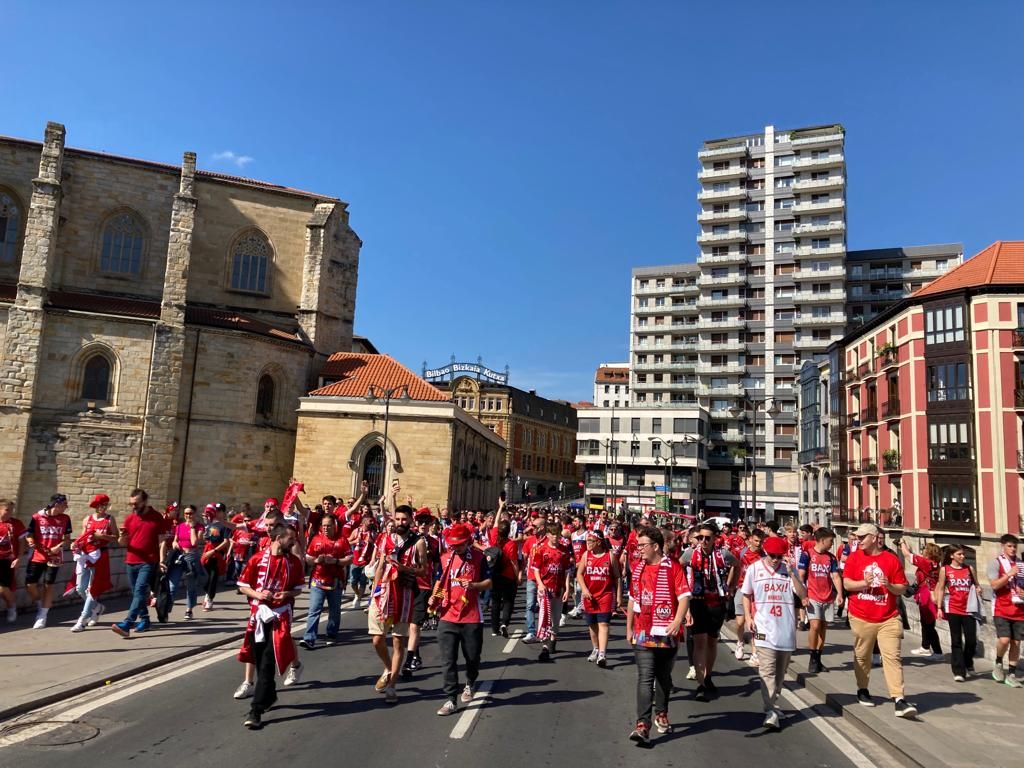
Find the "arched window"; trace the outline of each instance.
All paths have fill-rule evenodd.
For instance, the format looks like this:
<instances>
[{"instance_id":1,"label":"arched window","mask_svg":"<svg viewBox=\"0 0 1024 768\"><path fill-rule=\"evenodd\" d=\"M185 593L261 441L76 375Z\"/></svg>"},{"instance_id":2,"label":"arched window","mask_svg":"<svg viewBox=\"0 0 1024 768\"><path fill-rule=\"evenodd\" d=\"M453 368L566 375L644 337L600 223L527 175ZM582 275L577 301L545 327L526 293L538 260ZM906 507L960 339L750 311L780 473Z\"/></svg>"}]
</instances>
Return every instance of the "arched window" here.
<instances>
[{"instance_id":1,"label":"arched window","mask_svg":"<svg viewBox=\"0 0 1024 768\"><path fill-rule=\"evenodd\" d=\"M265 374L260 377L258 384L256 406L256 412L259 417L268 420L272 418L274 410L275 392L275 382L269 374Z\"/></svg>"},{"instance_id":2,"label":"arched window","mask_svg":"<svg viewBox=\"0 0 1024 768\"><path fill-rule=\"evenodd\" d=\"M259 232L250 232L236 241L231 254L231 271L229 284L231 289L236 290L264 294L268 293L268 279L271 256L270 243Z\"/></svg>"},{"instance_id":3,"label":"arched window","mask_svg":"<svg viewBox=\"0 0 1024 768\"><path fill-rule=\"evenodd\" d=\"M368 485L368 493L367 498L371 499L378 498L382 495L383 489L385 462L385 456L383 447L379 445L372 445L364 456L362 478Z\"/></svg>"},{"instance_id":4,"label":"arched window","mask_svg":"<svg viewBox=\"0 0 1024 768\"><path fill-rule=\"evenodd\" d=\"M134 215L128 212L115 215L106 221L102 233L100 266L103 272L128 275L140 275L145 241L145 230L140 220Z\"/></svg>"},{"instance_id":5,"label":"arched window","mask_svg":"<svg viewBox=\"0 0 1024 768\"><path fill-rule=\"evenodd\" d=\"M8 263L12 264L16 261L18 241L21 221L21 209L11 195L0 190L0 263Z\"/></svg>"},{"instance_id":6,"label":"arched window","mask_svg":"<svg viewBox=\"0 0 1024 768\"><path fill-rule=\"evenodd\" d=\"M83 368L81 399L89 401L110 402L110 389L112 368L108 359L103 354L95 354L86 361Z\"/></svg>"}]
</instances>

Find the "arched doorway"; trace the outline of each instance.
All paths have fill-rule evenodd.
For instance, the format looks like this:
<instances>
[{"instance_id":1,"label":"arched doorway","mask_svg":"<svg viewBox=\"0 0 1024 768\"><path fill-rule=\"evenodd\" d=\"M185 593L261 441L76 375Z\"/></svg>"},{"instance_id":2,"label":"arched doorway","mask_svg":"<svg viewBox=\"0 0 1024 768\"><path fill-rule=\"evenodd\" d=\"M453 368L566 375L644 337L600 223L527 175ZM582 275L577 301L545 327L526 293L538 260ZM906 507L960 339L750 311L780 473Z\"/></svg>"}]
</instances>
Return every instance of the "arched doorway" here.
<instances>
[{"instance_id":1,"label":"arched doorway","mask_svg":"<svg viewBox=\"0 0 1024 768\"><path fill-rule=\"evenodd\" d=\"M362 480L368 483L368 499L376 499L383 495L384 490L383 485L384 481L385 459L384 448L380 445L373 445L367 450L363 462Z\"/></svg>"}]
</instances>

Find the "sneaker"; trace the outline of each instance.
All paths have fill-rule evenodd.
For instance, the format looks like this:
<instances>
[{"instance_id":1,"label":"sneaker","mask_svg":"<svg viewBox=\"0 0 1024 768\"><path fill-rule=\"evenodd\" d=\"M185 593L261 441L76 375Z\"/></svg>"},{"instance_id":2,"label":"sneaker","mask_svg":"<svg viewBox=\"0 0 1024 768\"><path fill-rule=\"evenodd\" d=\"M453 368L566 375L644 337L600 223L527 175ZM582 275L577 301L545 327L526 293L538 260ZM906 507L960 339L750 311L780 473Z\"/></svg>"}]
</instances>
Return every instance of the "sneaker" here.
<instances>
[{"instance_id":1,"label":"sneaker","mask_svg":"<svg viewBox=\"0 0 1024 768\"><path fill-rule=\"evenodd\" d=\"M423 663L422 658L418 656L411 657L407 664L411 671L416 671L423 668Z\"/></svg>"},{"instance_id":2,"label":"sneaker","mask_svg":"<svg viewBox=\"0 0 1024 768\"><path fill-rule=\"evenodd\" d=\"M149 630L151 626L149 619L141 619L136 623L135 628L135 632L144 632Z\"/></svg>"},{"instance_id":3,"label":"sneaker","mask_svg":"<svg viewBox=\"0 0 1024 768\"><path fill-rule=\"evenodd\" d=\"M534 644L540 641L538 639L533 633L527 633L521 640L522 643L527 644Z\"/></svg>"},{"instance_id":4,"label":"sneaker","mask_svg":"<svg viewBox=\"0 0 1024 768\"><path fill-rule=\"evenodd\" d=\"M566 626L567 620L567 616L568 615L564 614L560 617L559 622L559 628L563 628Z\"/></svg>"},{"instance_id":5,"label":"sneaker","mask_svg":"<svg viewBox=\"0 0 1024 768\"><path fill-rule=\"evenodd\" d=\"M345 607L348 609L359 609L361 606L361 602L359 598L355 598Z\"/></svg>"},{"instance_id":6,"label":"sneaker","mask_svg":"<svg viewBox=\"0 0 1024 768\"><path fill-rule=\"evenodd\" d=\"M953 680L956 682L965 682L965 678L963 675L957 674L953 676Z\"/></svg>"},{"instance_id":7,"label":"sneaker","mask_svg":"<svg viewBox=\"0 0 1024 768\"><path fill-rule=\"evenodd\" d=\"M1005 677L1004 684L1007 686L1013 688L1020 688L1024 687L1020 681L1013 675L1008 675Z\"/></svg>"},{"instance_id":8,"label":"sneaker","mask_svg":"<svg viewBox=\"0 0 1024 768\"><path fill-rule=\"evenodd\" d=\"M992 673L992 677L997 683L1001 683L1005 682L1006 678L1006 674L1005 670L1001 664L994 666Z\"/></svg>"},{"instance_id":9,"label":"sneaker","mask_svg":"<svg viewBox=\"0 0 1024 768\"><path fill-rule=\"evenodd\" d=\"M870 707L875 706L868 689L859 689L857 693L857 701L862 705Z\"/></svg>"},{"instance_id":10,"label":"sneaker","mask_svg":"<svg viewBox=\"0 0 1024 768\"><path fill-rule=\"evenodd\" d=\"M102 603L97 603L92 612L90 617L87 622L87 626L91 627L96 626L100 618L105 612L105 607Z\"/></svg>"},{"instance_id":11,"label":"sneaker","mask_svg":"<svg viewBox=\"0 0 1024 768\"><path fill-rule=\"evenodd\" d=\"M298 645L304 649L311 651L315 649L315 640L308 640L303 638L299 641Z\"/></svg>"},{"instance_id":12,"label":"sneaker","mask_svg":"<svg viewBox=\"0 0 1024 768\"><path fill-rule=\"evenodd\" d=\"M243 722L244 727L251 730L257 730L262 728L261 715L255 711L250 711Z\"/></svg>"},{"instance_id":13,"label":"sneaker","mask_svg":"<svg viewBox=\"0 0 1024 768\"><path fill-rule=\"evenodd\" d=\"M125 639L130 637L131 626L126 620L112 625L111 626L111 630Z\"/></svg>"},{"instance_id":14,"label":"sneaker","mask_svg":"<svg viewBox=\"0 0 1024 768\"><path fill-rule=\"evenodd\" d=\"M822 671L823 668L820 663L816 657L811 657L808 663L808 674L816 674Z\"/></svg>"},{"instance_id":15,"label":"sneaker","mask_svg":"<svg viewBox=\"0 0 1024 768\"><path fill-rule=\"evenodd\" d=\"M767 713L763 723L763 728L771 730L780 730L780 720L778 712L774 709L768 713Z\"/></svg>"},{"instance_id":16,"label":"sneaker","mask_svg":"<svg viewBox=\"0 0 1024 768\"><path fill-rule=\"evenodd\" d=\"M657 713L654 718L654 725L660 734L666 734L672 732L672 726L668 718L667 713Z\"/></svg>"},{"instance_id":17,"label":"sneaker","mask_svg":"<svg viewBox=\"0 0 1024 768\"><path fill-rule=\"evenodd\" d=\"M210 599L206 598L203 602L202 609L205 611L210 611L212 608L212 603Z\"/></svg>"},{"instance_id":18,"label":"sneaker","mask_svg":"<svg viewBox=\"0 0 1024 768\"><path fill-rule=\"evenodd\" d=\"M924 657L930 657L934 655L930 648L916 648L911 650L911 654L915 656Z\"/></svg>"},{"instance_id":19,"label":"sneaker","mask_svg":"<svg viewBox=\"0 0 1024 768\"><path fill-rule=\"evenodd\" d=\"M508 639L509 635L507 625L502 624L499 629L499 634L503 637Z\"/></svg>"},{"instance_id":20,"label":"sneaker","mask_svg":"<svg viewBox=\"0 0 1024 768\"><path fill-rule=\"evenodd\" d=\"M499 635L499 633L495 631L494 631L491 633L491 637L498 637Z\"/></svg>"},{"instance_id":21,"label":"sneaker","mask_svg":"<svg viewBox=\"0 0 1024 768\"><path fill-rule=\"evenodd\" d=\"M546 662L550 660L550 651L547 646L543 646L540 651L538 655L538 660L542 662Z\"/></svg>"},{"instance_id":22,"label":"sneaker","mask_svg":"<svg viewBox=\"0 0 1024 768\"><path fill-rule=\"evenodd\" d=\"M589 656L588 655L587 661L590 663L594 663L597 659L599 654L598 649L594 648Z\"/></svg>"},{"instance_id":23,"label":"sneaker","mask_svg":"<svg viewBox=\"0 0 1024 768\"><path fill-rule=\"evenodd\" d=\"M687 680L696 680L697 676L695 667L691 666L688 671L686 677Z\"/></svg>"},{"instance_id":24,"label":"sneaker","mask_svg":"<svg viewBox=\"0 0 1024 768\"><path fill-rule=\"evenodd\" d=\"M455 713L457 710L457 706L454 700L448 700L435 712L439 716L448 716Z\"/></svg>"},{"instance_id":25,"label":"sneaker","mask_svg":"<svg viewBox=\"0 0 1024 768\"><path fill-rule=\"evenodd\" d=\"M6 619L8 623L14 623L17 619L17 610L16 606L12 606L7 608L6 615Z\"/></svg>"},{"instance_id":26,"label":"sneaker","mask_svg":"<svg viewBox=\"0 0 1024 768\"><path fill-rule=\"evenodd\" d=\"M385 701L388 704L397 704L399 700L396 689L392 686L388 686L384 691Z\"/></svg>"},{"instance_id":27,"label":"sneaker","mask_svg":"<svg viewBox=\"0 0 1024 768\"><path fill-rule=\"evenodd\" d=\"M904 699L900 698L895 700L895 716L902 718L907 718L912 719L916 717L918 711L916 706L908 702Z\"/></svg>"},{"instance_id":28,"label":"sneaker","mask_svg":"<svg viewBox=\"0 0 1024 768\"><path fill-rule=\"evenodd\" d=\"M734 653L735 658L739 661L743 661L745 658L745 654L742 646L737 646L737 647Z\"/></svg>"},{"instance_id":29,"label":"sneaker","mask_svg":"<svg viewBox=\"0 0 1024 768\"><path fill-rule=\"evenodd\" d=\"M326 636L324 643L326 647L332 647L336 645L339 641L337 637ZM315 644L316 643L311 643L311 649Z\"/></svg>"},{"instance_id":30,"label":"sneaker","mask_svg":"<svg viewBox=\"0 0 1024 768\"><path fill-rule=\"evenodd\" d=\"M374 685L376 691L380 692L384 692L386 688L388 688L391 678L391 673L390 670L383 672Z\"/></svg>"},{"instance_id":31,"label":"sneaker","mask_svg":"<svg viewBox=\"0 0 1024 768\"><path fill-rule=\"evenodd\" d=\"M639 720L629 737L630 740L640 745L648 745L650 740L649 731L649 726Z\"/></svg>"},{"instance_id":32,"label":"sneaker","mask_svg":"<svg viewBox=\"0 0 1024 768\"><path fill-rule=\"evenodd\" d=\"M473 700L474 694L474 689L473 684L467 683L463 690L460 698L463 703L469 703Z\"/></svg>"},{"instance_id":33,"label":"sneaker","mask_svg":"<svg viewBox=\"0 0 1024 768\"><path fill-rule=\"evenodd\" d=\"M599 653L598 657L596 661L597 666L601 668L606 668L607 662L606 655L603 653Z\"/></svg>"},{"instance_id":34,"label":"sneaker","mask_svg":"<svg viewBox=\"0 0 1024 768\"><path fill-rule=\"evenodd\" d=\"M33 629L38 629L45 628L47 621L47 616L43 615L37 615L36 620L33 625Z\"/></svg>"},{"instance_id":35,"label":"sneaker","mask_svg":"<svg viewBox=\"0 0 1024 768\"><path fill-rule=\"evenodd\" d=\"M977 674L973 667L969 667L966 669L966 673L965 677L969 679L975 677Z\"/></svg>"},{"instance_id":36,"label":"sneaker","mask_svg":"<svg viewBox=\"0 0 1024 768\"><path fill-rule=\"evenodd\" d=\"M694 697L696 701L701 702L708 702L709 698L708 697L707 689L702 685L697 687Z\"/></svg>"},{"instance_id":37,"label":"sneaker","mask_svg":"<svg viewBox=\"0 0 1024 768\"><path fill-rule=\"evenodd\" d=\"M576 619L580 617L581 613L578 606L571 610L568 615L572 618Z\"/></svg>"},{"instance_id":38,"label":"sneaker","mask_svg":"<svg viewBox=\"0 0 1024 768\"><path fill-rule=\"evenodd\" d=\"M287 687L300 683L303 669L302 664L289 667L284 678L283 686Z\"/></svg>"},{"instance_id":39,"label":"sneaker","mask_svg":"<svg viewBox=\"0 0 1024 768\"><path fill-rule=\"evenodd\" d=\"M71 632L76 633L80 633L86 629L86 625L80 618L73 626L71 629Z\"/></svg>"},{"instance_id":40,"label":"sneaker","mask_svg":"<svg viewBox=\"0 0 1024 768\"><path fill-rule=\"evenodd\" d=\"M239 700L251 697L254 691L254 684L246 681L243 681L238 687L234 693L232 698Z\"/></svg>"},{"instance_id":41,"label":"sneaker","mask_svg":"<svg viewBox=\"0 0 1024 768\"><path fill-rule=\"evenodd\" d=\"M184 615L184 620L188 621L192 621L193 619L193 614L192 610L187 610Z\"/></svg>"}]
</instances>

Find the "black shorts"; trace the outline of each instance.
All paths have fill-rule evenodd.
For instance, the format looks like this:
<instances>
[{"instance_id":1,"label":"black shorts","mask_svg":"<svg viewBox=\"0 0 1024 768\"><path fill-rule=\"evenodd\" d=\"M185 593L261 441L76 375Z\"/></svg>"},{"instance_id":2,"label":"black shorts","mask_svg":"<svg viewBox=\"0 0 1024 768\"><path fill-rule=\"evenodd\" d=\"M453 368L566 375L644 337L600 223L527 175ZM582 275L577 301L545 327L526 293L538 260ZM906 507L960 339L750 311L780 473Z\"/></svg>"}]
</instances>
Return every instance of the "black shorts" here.
<instances>
[{"instance_id":1,"label":"black shorts","mask_svg":"<svg viewBox=\"0 0 1024 768\"><path fill-rule=\"evenodd\" d=\"M725 606L723 602L711 607L707 606L702 600L690 600L690 612L694 622L688 629L692 635L706 634L717 639L725 619Z\"/></svg>"},{"instance_id":2,"label":"black shorts","mask_svg":"<svg viewBox=\"0 0 1024 768\"><path fill-rule=\"evenodd\" d=\"M26 565L26 575L25 580L26 584L37 584L42 580L44 584L49 585L55 584L60 567L58 566L52 566L44 562L30 562Z\"/></svg>"},{"instance_id":3,"label":"black shorts","mask_svg":"<svg viewBox=\"0 0 1024 768\"><path fill-rule=\"evenodd\" d=\"M1024 640L1024 621L1008 619L1004 617L997 616L993 619L997 638L1008 638L1012 640L1019 641Z\"/></svg>"},{"instance_id":4,"label":"black shorts","mask_svg":"<svg viewBox=\"0 0 1024 768\"><path fill-rule=\"evenodd\" d=\"M603 623L606 624L611 624L612 612L604 612L602 613L584 613L584 616L586 625L590 626Z\"/></svg>"},{"instance_id":5,"label":"black shorts","mask_svg":"<svg viewBox=\"0 0 1024 768\"><path fill-rule=\"evenodd\" d=\"M13 570L14 560L6 559L0 559L0 588L9 588L13 586Z\"/></svg>"},{"instance_id":6,"label":"black shorts","mask_svg":"<svg viewBox=\"0 0 1024 768\"><path fill-rule=\"evenodd\" d=\"M419 589L416 593L414 599L412 612L409 623L419 626L425 622L427 615L427 606L430 590Z\"/></svg>"}]
</instances>

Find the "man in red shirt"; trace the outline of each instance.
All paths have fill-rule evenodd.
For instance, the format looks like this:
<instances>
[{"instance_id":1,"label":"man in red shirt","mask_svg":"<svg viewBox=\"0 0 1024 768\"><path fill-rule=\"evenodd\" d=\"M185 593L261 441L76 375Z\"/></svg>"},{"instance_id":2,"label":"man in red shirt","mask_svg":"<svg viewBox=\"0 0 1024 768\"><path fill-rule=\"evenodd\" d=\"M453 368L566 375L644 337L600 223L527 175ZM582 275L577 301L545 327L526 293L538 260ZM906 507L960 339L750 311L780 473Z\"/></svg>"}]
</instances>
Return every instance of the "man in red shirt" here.
<instances>
[{"instance_id":1,"label":"man in red shirt","mask_svg":"<svg viewBox=\"0 0 1024 768\"><path fill-rule=\"evenodd\" d=\"M33 629L45 628L49 608L52 604L54 584L63 560L63 553L70 543L72 527L70 517L66 514L67 500L63 494L55 494L45 508L32 516L25 539L33 551L26 569L25 581L28 594L39 606ZM41 595L39 588L40 581L43 585Z\"/></svg>"},{"instance_id":2,"label":"man in red shirt","mask_svg":"<svg viewBox=\"0 0 1024 768\"><path fill-rule=\"evenodd\" d=\"M459 688L458 667L458 651L461 646L465 662L467 682L460 696L462 703L472 702L479 670L483 638L483 610L480 603L480 593L492 587L491 575L482 552L471 546L472 532L469 526L460 523L451 526L443 532L448 550L441 558L442 574L438 584L440 603L436 606L439 616L437 635L444 680L443 689L447 700L436 713L441 716L451 715L457 710L456 697Z\"/></svg>"},{"instance_id":3,"label":"man in red shirt","mask_svg":"<svg viewBox=\"0 0 1024 768\"><path fill-rule=\"evenodd\" d=\"M365 574L365 568L371 561L375 552L375 542L377 533L373 516L368 514L360 517L359 526L348 538L354 554L349 579L354 592L354 598L348 608L359 609L368 584L368 580Z\"/></svg>"},{"instance_id":4,"label":"man in red shirt","mask_svg":"<svg viewBox=\"0 0 1024 768\"><path fill-rule=\"evenodd\" d=\"M535 581L539 606L539 612L537 636L543 644L539 656L539 661L547 661L556 649L558 622L554 617L561 616L563 603L569 598L569 580L570 558L568 552L560 546L558 542L562 527L560 523L548 523L546 529L546 541L534 550L532 558L531 578Z\"/></svg>"},{"instance_id":5,"label":"man in red shirt","mask_svg":"<svg viewBox=\"0 0 1024 768\"><path fill-rule=\"evenodd\" d=\"M532 518L531 527L526 528L530 533L523 542L522 550L523 566L520 579L526 583L526 598L525 613L526 633L522 640L523 644L532 644L538 642L536 634L536 626L538 605L537 596L537 585L532 574L532 557L537 548L545 542L547 537L544 531L544 524L538 514L534 513Z\"/></svg>"},{"instance_id":6,"label":"man in red shirt","mask_svg":"<svg viewBox=\"0 0 1024 768\"><path fill-rule=\"evenodd\" d=\"M352 560L349 542L339 536L338 521L333 515L327 515L320 521L319 530L311 540L305 554L305 560L312 568L310 579L310 595L306 629L300 645L309 650L315 649L318 624L326 601L328 607L328 620L326 630L326 645L330 646L336 644L340 626L342 597L345 584L344 569Z\"/></svg>"},{"instance_id":7,"label":"man in red shirt","mask_svg":"<svg viewBox=\"0 0 1024 768\"><path fill-rule=\"evenodd\" d=\"M851 628L854 635L854 659L858 701L865 706L874 706L868 688L873 648L876 641L881 653L884 673L890 696L894 699L896 717L914 718L917 713L916 707L905 700L901 653L902 625L897 606L897 598L905 593L908 583L900 561L891 551L881 549L878 542L878 527L866 522L854 531L860 545L847 559L843 573L843 584L850 596L848 604Z\"/></svg>"},{"instance_id":8,"label":"man in red shirt","mask_svg":"<svg viewBox=\"0 0 1024 768\"><path fill-rule=\"evenodd\" d=\"M989 564L986 574L994 595L994 623L996 634L995 663L992 674L994 680L1019 689L1022 685L1014 673L1019 661L1020 643L1024 638L1024 566L1017 555L1019 540L1012 534L1004 534L1000 539L1001 550L999 556ZM1003 658L1008 653L1010 673L1004 671Z\"/></svg>"},{"instance_id":9,"label":"man in red shirt","mask_svg":"<svg viewBox=\"0 0 1024 768\"><path fill-rule=\"evenodd\" d=\"M660 529L650 528L638 530L637 545L641 557L635 565L631 580L626 622L626 632L629 642L634 646L638 677L637 694L637 723L629 738L642 745L649 744L652 706L654 711L654 724L661 734L669 733L672 728L668 716L668 703L672 688L672 671L690 600L690 587L680 563L663 555L664 539Z\"/></svg>"},{"instance_id":10,"label":"man in red shirt","mask_svg":"<svg viewBox=\"0 0 1024 768\"><path fill-rule=\"evenodd\" d=\"M127 639L132 628L139 632L149 630L148 602L150 579L154 569L166 570L165 557L171 526L164 516L148 505L148 494L143 489L134 489L130 495L131 513L126 517L121 528L118 543L126 548L125 562L129 585L132 589L132 598L126 619L110 627L114 632Z\"/></svg>"},{"instance_id":11,"label":"man in red shirt","mask_svg":"<svg viewBox=\"0 0 1024 768\"><path fill-rule=\"evenodd\" d=\"M809 672L813 674L827 671L821 661L827 627L832 617L832 607L842 605L842 582L837 558L831 551L835 537L831 529L822 527L813 533L814 546L802 552L798 563L799 575L807 590L806 611L810 621L808 644L810 653Z\"/></svg>"},{"instance_id":12,"label":"man in red shirt","mask_svg":"<svg viewBox=\"0 0 1024 768\"><path fill-rule=\"evenodd\" d=\"M8 622L14 622L17 618L17 610L15 598L15 571L20 553L21 539L25 537L27 532L23 523L14 516L15 506L14 502L6 499L0 499L0 598L3 598L7 605L6 616Z\"/></svg>"}]
</instances>

